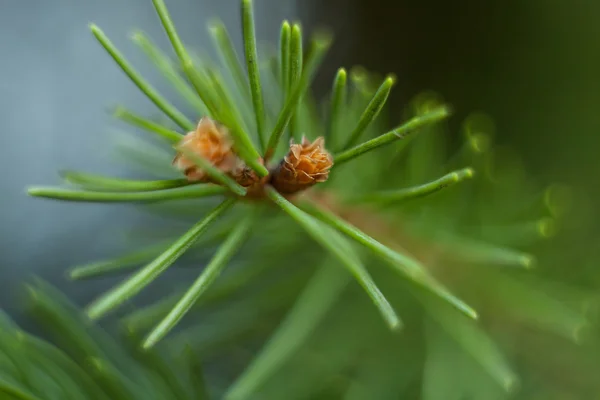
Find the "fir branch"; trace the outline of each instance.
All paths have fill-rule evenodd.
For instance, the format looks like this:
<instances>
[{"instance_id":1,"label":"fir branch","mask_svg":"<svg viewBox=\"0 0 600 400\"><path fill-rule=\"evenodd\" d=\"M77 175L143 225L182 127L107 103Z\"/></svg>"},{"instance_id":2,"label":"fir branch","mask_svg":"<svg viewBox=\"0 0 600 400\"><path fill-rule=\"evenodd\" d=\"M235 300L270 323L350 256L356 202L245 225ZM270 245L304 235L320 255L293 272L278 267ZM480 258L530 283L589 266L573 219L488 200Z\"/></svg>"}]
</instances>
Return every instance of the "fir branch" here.
<instances>
[{"instance_id":1,"label":"fir branch","mask_svg":"<svg viewBox=\"0 0 600 400\"><path fill-rule=\"evenodd\" d=\"M185 72L197 91L200 97L206 105L213 116L218 118L223 110L218 110L213 97L213 92L214 84L207 79L197 70L191 57L179 37L163 0L153 0L155 5L156 10L162 22L166 32L179 59ZM242 131L239 127L232 127L231 132L238 152L241 158L256 172L261 176L268 176L268 170L259 162L260 156L246 132Z\"/></svg>"},{"instance_id":2,"label":"fir branch","mask_svg":"<svg viewBox=\"0 0 600 400\"><path fill-rule=\"evenodd\" d=\"M431 276L418 261L407 255L402 254L387 247L334 214L329 211L310 203L303 203L303 208L320 220L343 233L368 248L385 261L396 271L400 273L414 283L426 289L432 293L446 301L471 318L476 319L478 315L475 310L451 293Z\"/></svg>"},{"instance_id":3,"label":"fir branch","mask_svg":"<svg viewBox=\"0 0 600 400\"><path fill-rule=\"evenodd\" d=\"M436 122L445 118L450 114L448 108L440 108L438 109L415 117L399 127L368 141L335 155L335 165L340 165L364 154L370 151L389 144L397 140L403 139L410 135L415 133L423 127Z\"/></svg>"},{"instance_id":4,"label":"fir branch","mask_svg":"<svg viewBox=\"0 0 600 400\"><path fill-rule=\"evenodd\" d=\"M171 310L166 317L162 319L159 323L146 338L143 343L143 348L148 348L152 347L174 327L184 316L190 309L198 299L219 276L223 269L245 241L254 222L256 217L255 213L250 213L247 217L241 220L233 229L231 233L218 249L209 263L197 279L183 296Z\"/></svg>"},{"instance_id":5,"label":"fir branch","mask_svg":"<svg viewBox=\"0 0 600 400\"><path fill-rule=\"evenodd\" d=\"M172 264L191 246L192 246L205 231L215 220L229 209L236 201L236 199L227 199L212 211L202 220L197 223L156 259L126 280L90 304L87 308L87 313L90 318L97 319L101 317L133 296L143 289Z\"/></svg>"},{"instance_id":6,"label":"fir branch","mask_svg":"<svg viewBox=\"0 0 600 400\"><path fill-rule=\"evenodd\" d=\"M268 197L281 208L301 226L303 227L310 236L343 264L365 290L379 310L390 329L395 330L401 328L401 321L385 297L378 288L350 244L342 237L333 230L319 222L292 204L272 188L267 187L266 192Z\"/></svg>"},{"instance_id":7,"label":"fir branch","mask_svg":"<svg viewBox=\"0 0 600 400\"><path fill-rule=\"evenodd\" d=\"M132 81L152 102L184 130L192 130L194 126L192 122L187 119L184 115L162 97L129 63L106 36L103 31L95 25L91 23L90 28L95 37Z\"/></svg>"}]
</instances>

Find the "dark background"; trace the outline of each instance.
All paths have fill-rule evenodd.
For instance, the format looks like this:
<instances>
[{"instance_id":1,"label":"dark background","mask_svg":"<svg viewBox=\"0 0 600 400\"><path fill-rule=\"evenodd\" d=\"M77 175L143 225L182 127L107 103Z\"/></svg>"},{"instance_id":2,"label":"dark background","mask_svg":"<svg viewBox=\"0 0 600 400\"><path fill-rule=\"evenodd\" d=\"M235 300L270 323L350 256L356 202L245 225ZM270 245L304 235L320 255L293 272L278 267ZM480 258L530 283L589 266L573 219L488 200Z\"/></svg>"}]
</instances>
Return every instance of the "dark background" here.
<instances>
[{"instance_id":1,"label":"dark background","mask_svg":"<svg viewBox=\"0 0 600 400\"><path fill-rule=\"evenodd\" d=\"M441 93L457 111L457 120L473 110L483 110L494 117L500 142L516 146L524 156L526 165L537 174L549 180L563 180L580 185L589 185L597 173L596 160L600 115L597 111L600 104L600 28L596 22L600 12L600 3L589 1L524 0L492 1L466 0L455 2L433 0L373 1L314 1L302 8L302 16L313 24L325 24L334 28L338 41L330 61L347 66L358 64L381 73L395 72L399 79L392 100L399 104L422 90L431 89ZM330 76L336 65L331 65L326 75Z\"/></svg>"},{"instance_id":2,"label":"dark background","mask_svg":"<svg viewBox=\"0 0 600 400\"><path fill-rule=\"evenodd\" d=\"M599 146L600 116L597 109L600 102L600 27L597 22L600 4L592 1L525 0L448 2L435 0L369 1L350 0L306 1L256 0L258 35L262 40L276 40L281 19L301 18L307 30L323 25L333 28L337 40L317 80L317 92L328 89L336 67L358 64L380 73L395 72L399 81L390 100L398 110L413 95L427 88L441 93L456 111L455 123L474 110L484 110L496 119L496 141L516 147L528 169L543 182L564 182L574 186L591 211L599 198L597 153ZM1 0L0 5L0 138L0 166L2 173L0 224L0 307L11 309L18 283L29 273L39 274L58 285L79 302L85 302L99 292L89 284L68 284L62 273L70 265L112 255L120 245L119 230L143 218L126 206L104 205L69 205L25 197L24 188L31 184L58 184L57 169L72 168L117 175L123 166L111 163L110 118L104 110L115 104L124 104L141 113L154 113L154 107L118 69L91 36L86 26L90 20L98 24L140 71L168 95L168 89L139 50L127 38L132 28L141 28L165 49L169 48L150 0L121 1L39 0ZM218 15L230 28L240 46L238 1L179 0L167 2L183 39L201 49L211 46L205 27L209 18ZM581 228L589 232L590 244L596 235L594 213Z\"/></svg>"}]
</instances>

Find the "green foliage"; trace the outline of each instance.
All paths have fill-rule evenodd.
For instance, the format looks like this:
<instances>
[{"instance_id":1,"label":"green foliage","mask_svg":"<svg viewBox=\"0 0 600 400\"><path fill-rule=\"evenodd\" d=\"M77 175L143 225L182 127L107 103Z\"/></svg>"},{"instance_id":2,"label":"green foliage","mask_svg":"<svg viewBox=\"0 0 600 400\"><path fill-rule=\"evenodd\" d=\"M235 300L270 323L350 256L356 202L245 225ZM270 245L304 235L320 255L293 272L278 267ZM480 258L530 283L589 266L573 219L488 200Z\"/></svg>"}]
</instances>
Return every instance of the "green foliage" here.
<instances>
[{"instance_id":1,"label":"green foliage","mask_svg":"<svg viewBox=\"0 0 600 400\"><path fill-rule=\"evenodd\" d=\"M100 400L117 399L208 399L205 389L198 389L196 384L204 379L201 371L194 365L198 363L197 356L187 355L188 360L183 359L184 353L166 352L158 349L141 353L137 345L137 338L126 332L118 341L99 327L95 326L55 289L40 281L28 286L26 302L30 316L51 335L51 341L42 340L21 330L6 316L0 314L0 372L0 394L5 398L24 400L39 399L96 399Z\"/></svg>"},{"instance_id":2,"label":"green foliage","mask_svg":"<svg viewBox=\"0 0 600 400\"><path fill-rule=\"evenodd\" d=\"M55 337L56 346L20 331L7 320L3 322L0 361L0 389L17 399L57 398L98 399L206 398L207 394L225 399L354 399L419 398L439 400L470 398L500 399L526 395L536 365L526 356L531 350L518 344L519 331L581 343L592 318L582 304L595 304L589 293L568 286L554 287L542 272L531 271L535 258L528 252L549 238L558 216L546 190L522 178L522 172L513 162L497 163L486 125L465 124L465 144L450 155L444 120L450 116L450 107L429 94L420 95L404 112L404 123L390 130L386 124L389 111L385 106L395 79L382 79L360 69L339 69L334 78L326 116L320 113L309 86L332 40L327 34L315 34L304 54L301 25L283 22L275 68L263 68L256 42L251 0L241 0L246 74L223 23L211 21L210 30L223 64L220 69L207 60L196 59L180 38L162 0L153 2L178 59L172 61L139 32L132 37L172 85L200 114L193 119L209 116L229 127L237 154L262 178L276 168L284 134L288 128L293 138L301 132L313 139L322 133L335 152L330 179L302 195L287 198L267 184L264 197L252 198L249 192L204 159L186 154L218 184L190 184L182 179L128 180L73 171L62 173L66 183L76 188L29 188L29 195L68 201L153 203L139 207L186 220L191 228L180 237L156 230L161 241L116 258L73 268L69 276L75 280L135 270L132 275L89 305L84 318L49 288L39 283L29 289L34 314ZM141 77L94 24L91 31L128 76L179 128L141 117L118 107L115 117L165 141L164 146L138 142L124 149L125 156L150 170L169 170L175 143L195 126ZM199 271L196 280L152 304L136 308L122 307L166 270L177 265ZM124 337L118 344L87 318L98 319L113 310ZM183 256L211 254L203 269ZM198 370L205 365L207 380Z\"/></svg>"}]
</instances>

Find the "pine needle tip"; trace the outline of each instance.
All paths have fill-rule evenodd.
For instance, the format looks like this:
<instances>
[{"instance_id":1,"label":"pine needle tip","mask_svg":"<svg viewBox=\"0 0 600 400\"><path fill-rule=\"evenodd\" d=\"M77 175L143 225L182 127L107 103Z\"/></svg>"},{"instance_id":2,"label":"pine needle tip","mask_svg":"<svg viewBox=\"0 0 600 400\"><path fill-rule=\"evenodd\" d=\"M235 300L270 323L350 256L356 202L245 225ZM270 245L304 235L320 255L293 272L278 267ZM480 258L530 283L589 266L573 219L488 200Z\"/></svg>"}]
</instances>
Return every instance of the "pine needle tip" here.
<instances>
[{"instance_id":1,"label":"pine needle tip","mask_svg":"<svg viewBox=\"0 0 600 400\"><path fill-rule=\"evenodd\" d=\"M589 338L590 334L590 327L588 323L587 322L583 322L573 329L572 336L573 341L577 344L582 344L586 342Z\"/></svg>"},{"instance_id":2,"label":"pine needle tip","mask_svg":"<svg viewBox=\"0 0 600 400\"><path fill-rule=\"evenodd\" d=\"M325 29L321 29L314 34L314 39L316 46L320 48L321 49L328 49L333 41L333 33L330 31Z\"/></svg>"},{"instance_id":3,"label":"pine needle tip","mask_svg":"<svg viewBox=\"0 0 600 400\"><path fill-rule=\"evenodd\" d=\"M125 108L121 106L115 106L114 108L113 106L111 113L115 118L119 118L127 114L127 112Z\"/></svg>"},{"instance_id":4,"label":"pine needle tip","mask_svg":"<svg viewBox=\"0 0 600 400\"><path fill-rule=\"evenodd\" d=\"M503 386L506 392L512 393L516 390L518 386L518 382L516 378L510 377L506 377L503 382Z\"/></svg>"},{"instance_id":5,"label":"pine needle tip","mask_svg":"<svg viewBox=\"0 0 600 400\"><path fill-rule=\"evenodd\" d=\"M27 283L24 287L27 294L31 300L36 301L38 300L38 296L37 291L32 285L28 284Z\"/></svg>"},{"instance_id":6,"label":"pine needle tip","mask_svg":"<svg viewBox=\"0 0 600 400\"><path fill-rule=\"evenodd\" d=\"M368 74L367 70L362 66L358 65L357 66L353 66L350 70L350 78L353 82L358 83L363 82L367 79L368 75Z\"/></svg>"},{"instance_id":7,"label":"pine needle tip","mask_svg":"<svg viewBox=\"0 0 600 400\"><path fill-rule=\"evenodd\" d=\"M538 230L541 236L545 238L549 238L554 237L557 232L557 229L555 221L551 218L545 218L538 222Z\"/></svg>"},{"instance_id":8,"label":"pine needle tip","mask_svg":"<svg viewBox=\"0 0 600 400\"><path fill-rule=\"evenodd\" d=\"M129 36L132 41L138 44L143 41L144 37L144 34L139 30L137 29L130 32Z\"/></svg>"},{"instance_id":9,"label":"pine needle tip","mask_svg":"<svg viewBox=\"0 0 600 400\"><path fill-rule=\"evenodd\" d=\"M223 22L219 19L217 18L213 18L208 21L207 26L208 30L210 34L214 35L218 34L221 30L223 30L224 26Z\"/></svg>"},{"instance_id":10,"label":"pine needle tip","mask_svg":"<svg viewBox=\"0 0 600 400\"><path fill-rule=\"evenodd\" d=\"M461 170L454 173L456 181L457 182L461 181L465 179L469 179L475 177L475 170L469 167Z\"/></svg>"},{"instance_id":11,"label":"pine needle tip","mask_svg":"<svg viewBox=\"0 0 600 400\"><path fill-rule=\"evenodd\" d=\"M535 268L536 261L534 257L530 255L525 255L521 256L519 261L522 266L526 269L531 269Z\"/></svg>"},{"instance_id":12,"label":"pine needle tip","mask_svg":"<svg viewBox=\"0 0 600 400\"><path fill-rule=\"evenodd\" d=\"M43 188L39 187L29 187L24 191L30 196L34 196L34 197L42 195L44 191Z\"/></svg>"},{"instance_id":13,"label":"pine needle tip","mask_svg":"<svg viewBox=\"0 0 600 400\"><path fill-rule=\"evenodd\" d=\"M64 272L64 277L68 280L75 281L73 280L78 280L80 276L79 275L76 269L72 269Z\"/></svg>"}]
</instances>

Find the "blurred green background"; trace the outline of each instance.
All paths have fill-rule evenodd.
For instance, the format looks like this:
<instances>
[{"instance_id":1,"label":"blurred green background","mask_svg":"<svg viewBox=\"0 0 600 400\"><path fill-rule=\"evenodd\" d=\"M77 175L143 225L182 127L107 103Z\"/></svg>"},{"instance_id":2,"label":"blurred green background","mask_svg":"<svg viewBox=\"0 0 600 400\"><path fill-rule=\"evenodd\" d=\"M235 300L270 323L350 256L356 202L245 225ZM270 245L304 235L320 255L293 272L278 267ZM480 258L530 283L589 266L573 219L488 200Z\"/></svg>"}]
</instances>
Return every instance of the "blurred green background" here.
<instances>
[{"instance_id":1,"label":"blurred green background","mask_svg":"<svg viewBox=\"0 0 600 400\"><path fill-rule=\"evenodd\" d=\"M499 141L517 147L523 155L527 166L538 175L548 180L563 180L592 189L598 186L594 181L600 114L596 111L600 100L600 27L597 23L600 7L599 2L579 0L568 2L550 0L510 1L480 1L472 0L449 2L432 0L392 1L333 0L326 2L314 1L301 7L303 17L314 25L332 26L339 41L330 56L330 69L323 71L323 85L337 64L350 65L358 64L382 73L393 72L398 75L398 86L393 99L399 104L423 90L430 89L440 92L455 108L459 118L474 110L482 110L491 114L496 120Z\"/></svg>"},{"instance_id":2,"label":"blurred green background","mask_svg":"<svg viewBox=\"0 0 600 400\"><path fill-rule=\"evenodd\" d=\"M436 91L454 107L453 126L457 132L464 117L475 110L485 112L494 119L496 144L512 147L531 176L544 184L561 183L572 187L571 209L557 247L545 255L560 271L562 278L572 278L583 284L598 287L600 274L596 269L600 245L597 206L600 201L599 163L600 135L600 26L597 22L600 14L600 2L580 0L566 2L557 0L459 1L417 0L390 1L382 0L335 0L324 2L314 0L301 6L302 19L310 22L311 26L329 26L335 31L337 42L328 59L328 68L323 69L319 83L328 88L330 77L337 66L361 65L383 74L390 72L397 74L398 83L389 102L399 108L423 89Z\"/></svg>"}]
</instances>

